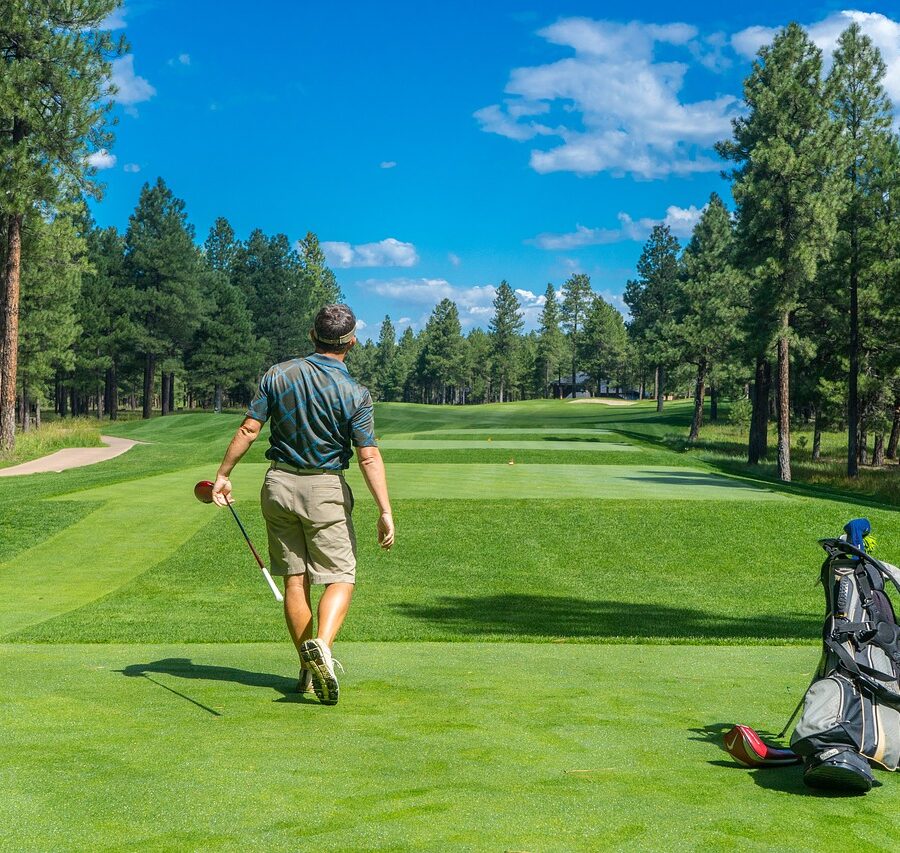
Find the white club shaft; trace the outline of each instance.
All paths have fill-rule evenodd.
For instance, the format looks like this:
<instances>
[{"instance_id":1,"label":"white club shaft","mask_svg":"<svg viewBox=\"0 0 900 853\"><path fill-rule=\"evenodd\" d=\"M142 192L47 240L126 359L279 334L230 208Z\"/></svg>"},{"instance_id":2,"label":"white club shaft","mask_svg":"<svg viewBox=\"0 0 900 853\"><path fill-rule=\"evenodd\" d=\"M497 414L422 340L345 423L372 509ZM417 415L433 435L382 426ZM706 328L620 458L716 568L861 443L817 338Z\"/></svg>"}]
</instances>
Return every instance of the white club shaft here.
<instances>
[{"instance_id":1,"label":"white club shaft","mask_svg":"<svg viewBox=\"0 0 900 853\"><path fill-rule=\"evenodd\" d=\"M283 596L281 592L278 588L266 567L262 567L261 570L276 600L279 602L283 602Z\"/></svg>"}]
</instances>

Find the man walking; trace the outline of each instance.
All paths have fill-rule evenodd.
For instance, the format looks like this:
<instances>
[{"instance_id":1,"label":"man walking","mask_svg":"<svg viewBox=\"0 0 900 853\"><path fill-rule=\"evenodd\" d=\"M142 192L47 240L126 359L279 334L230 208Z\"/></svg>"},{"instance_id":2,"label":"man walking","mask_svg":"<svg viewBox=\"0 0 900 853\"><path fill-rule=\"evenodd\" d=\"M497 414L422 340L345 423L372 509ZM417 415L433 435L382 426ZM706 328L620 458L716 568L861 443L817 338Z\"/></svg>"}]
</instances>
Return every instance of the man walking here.
<instances>
[{"instance_id":1,"label":"man walking","mask_svg":"<svg viewBox=\"0 0 900 853\"><path fill-rule=\"evenodd\" d=\"M356 317L347 305L327 305L318 312L310 334L316 353L272 366L263 376L259 388L218 469L212 499L223 508L231 498L230 473L270 419L270 446L265 456L272 461L261 490L261 506L267 527L271 574L284 577L284 609L288 630L301 658L299 692L313 690L323 704L337 704L339 691L331 648L348 611L355 584L356 542L351 516L353 497L343 475L355 448L360 469L380 511L377 527L378 543L386 550L394 544L394 529L384 466L375 438L372 400L368 391L350 376L343 361L356 342ZM318 606L317 629L314 636L310 584L326 585Z\"/></svg>"}]
</instances>

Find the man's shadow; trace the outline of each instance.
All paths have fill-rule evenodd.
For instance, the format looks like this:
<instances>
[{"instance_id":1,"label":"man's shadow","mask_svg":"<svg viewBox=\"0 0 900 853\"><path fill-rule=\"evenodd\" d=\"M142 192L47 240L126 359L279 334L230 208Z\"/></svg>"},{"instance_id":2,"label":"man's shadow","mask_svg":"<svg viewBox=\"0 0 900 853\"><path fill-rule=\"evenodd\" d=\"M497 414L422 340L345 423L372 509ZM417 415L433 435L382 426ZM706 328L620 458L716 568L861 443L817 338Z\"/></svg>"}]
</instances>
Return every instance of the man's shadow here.
<instances>
[{"instance_id":1,"label":"man's shadow","mask_svg":"<svg viewBox=\"0 0 900 853\"><path fill-rule=\"evenodd\" d=\"M177 695L215 716L221 716L221 713L205 705L153 678L152 674L164 674L186 679L206 680L230 682L252 687L266 688L281 694L275 701L281 703L320 704L309 695L297 693L297 680L274 674L250 671L226 666L198 664L187 658L167 658L144 664L131 664L117 671L128 677L141 677Z\"/></svg>"}]
</instances>

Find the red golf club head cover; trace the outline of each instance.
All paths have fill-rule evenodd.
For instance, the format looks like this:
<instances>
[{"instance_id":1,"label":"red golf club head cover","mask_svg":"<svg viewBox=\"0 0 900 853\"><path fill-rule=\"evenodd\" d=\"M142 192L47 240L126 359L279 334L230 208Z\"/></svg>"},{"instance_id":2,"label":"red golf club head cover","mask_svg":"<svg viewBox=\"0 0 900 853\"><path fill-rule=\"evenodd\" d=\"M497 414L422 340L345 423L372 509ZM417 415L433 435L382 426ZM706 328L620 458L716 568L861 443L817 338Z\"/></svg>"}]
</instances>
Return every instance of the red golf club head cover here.
<instances>
[{"instance_id":1,"label":"red golf club head cover","mask_svg":"<svg viewBox=\"0 0 900 853\"><path fill-rule=\"evenodd\" d=\"M200 501L204 503L213 503L212 492L214 483L210 481L199 481L194 488L194 496Z\"/></svg>"},{"instance_id":2,"label":"red golf club head cover","mask_svg":"<svg viewBox=\"0 0 900 853\"><path fill-rule=\"evenodd\" d=\"M753 729L744 725L735 725L725 736L724 740L725 748L734 759L744 766L755 768L785 766L800 763L801 758L791 750L771 746L765 743Z\"/></svg>"}]
</instances>

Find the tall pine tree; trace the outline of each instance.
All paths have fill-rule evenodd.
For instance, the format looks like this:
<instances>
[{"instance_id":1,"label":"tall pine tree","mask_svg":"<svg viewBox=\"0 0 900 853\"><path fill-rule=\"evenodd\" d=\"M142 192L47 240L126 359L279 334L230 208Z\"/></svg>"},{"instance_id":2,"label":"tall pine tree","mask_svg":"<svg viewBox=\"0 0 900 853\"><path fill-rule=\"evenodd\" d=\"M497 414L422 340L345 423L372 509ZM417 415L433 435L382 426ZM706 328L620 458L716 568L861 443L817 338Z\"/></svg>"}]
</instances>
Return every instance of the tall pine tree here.
<instances>
[{"instance_id":1,"label":"tall pine tree","mask_svg":"<svg viewBox=\"0 0 900 853\"><path fill-rule=\"evenodd\" d=\"M497 381L498 400L502 403L507 399L509 388L515 379L517 363L517 352L524 323L518 300L511 286L504 279L498 287L493 302L494 313L489 324L492 347L491 355L493 371Z\"/></svg>"},{"instance_id":2,"label":"tall pine tree","mask_svg":"<svg viewBox=\"0 0 900 853\"><path fill-rule=\"evenodd\" d=\"M816 274L820 263L830 252L842 198L839 152L842 146L840 128L831 118L821 76L822 55L801 26L792 23L777 35L772 44L761 48L743 88L748 113L733 121L733 140L718 143L719 154L737 164L733 172L733 193L737 206L737 233L747 271L757 283L754 304L761 306L760 327L774 321L768 336L777 344L778 470L781 480L790 481L790 358L791 318L802 291Z\"/></svg>"}]
</instances>

